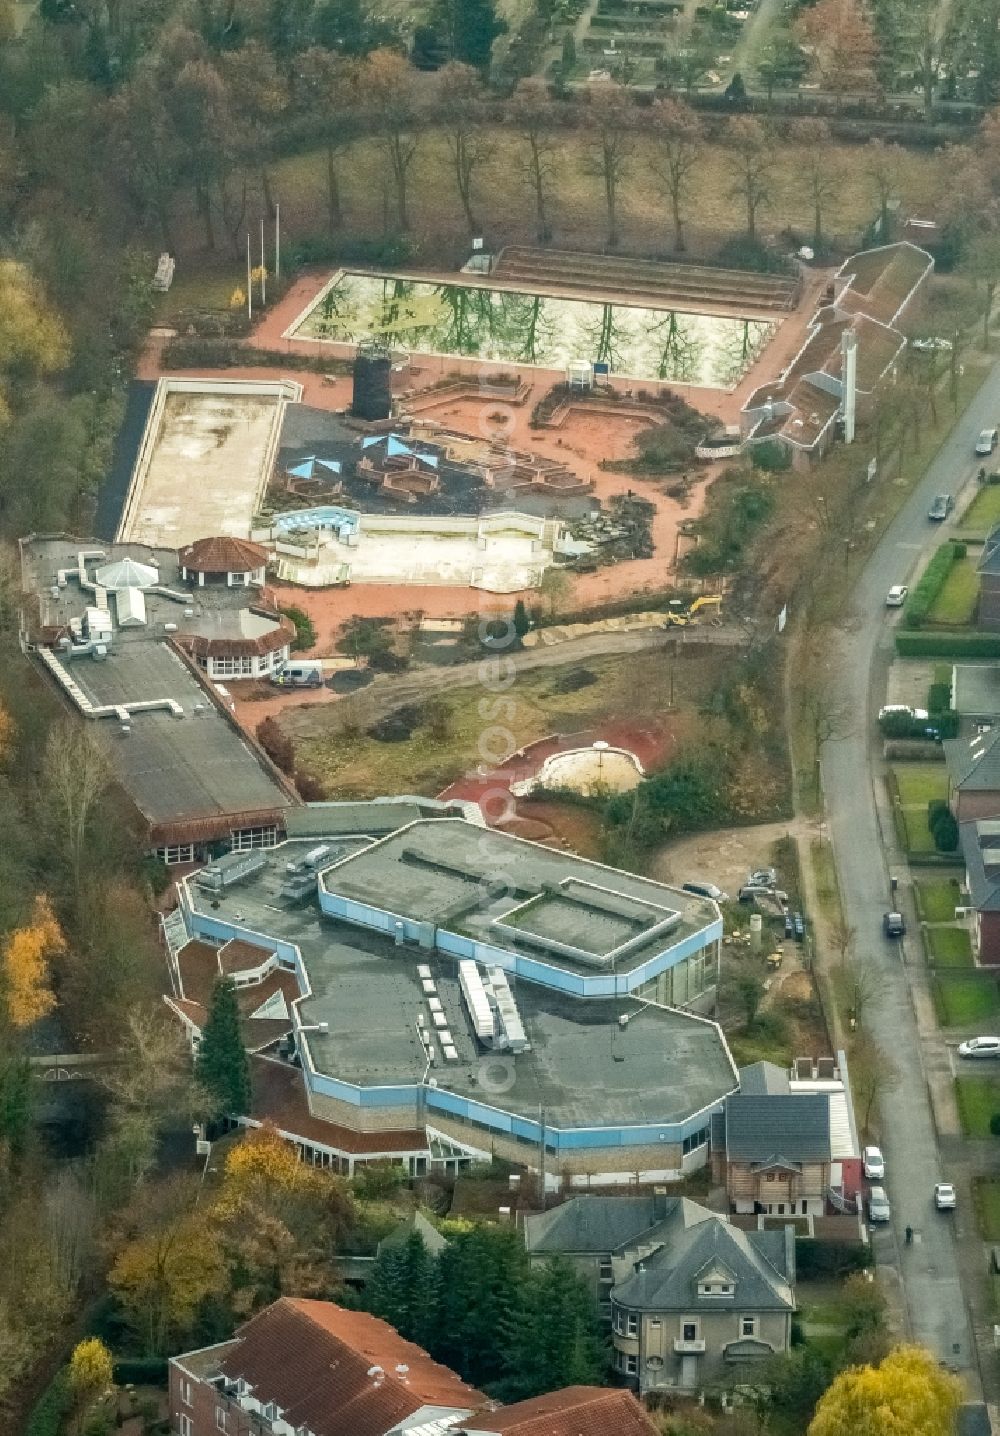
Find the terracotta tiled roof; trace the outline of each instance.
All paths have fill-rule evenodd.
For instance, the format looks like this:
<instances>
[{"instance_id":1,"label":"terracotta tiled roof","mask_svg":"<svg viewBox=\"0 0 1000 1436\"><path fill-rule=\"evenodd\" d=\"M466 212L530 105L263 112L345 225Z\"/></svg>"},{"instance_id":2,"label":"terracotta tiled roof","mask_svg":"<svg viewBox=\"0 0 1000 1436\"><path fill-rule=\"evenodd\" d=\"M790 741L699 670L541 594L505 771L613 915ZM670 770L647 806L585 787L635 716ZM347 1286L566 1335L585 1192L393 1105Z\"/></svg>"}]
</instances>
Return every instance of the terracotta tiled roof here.
<instances>
[{"instance_id":1,"label":"terracotta tiled roof","mask_svg":"<svg viewBox=\"0 0 1000 1436\"><path fill-rule=\"evenodd\" d=\"M269 1121L281 1131L324 1146L340 1153L365 1156L426 1151L426 1134L420 1129L402 1129L383 1131L358 1131L314 1116L308 1109L301 1070L265 1057L253 1057L250 1062L254 1097L252 1117L258 1121Z\"/></svg>"},{"instance_id":2,"label":"terracotta tiled roof","mask_svg":"<svg viewBox=\"0 0 1000 1436\"><path fill-rule=\"evenodd\" d=\"M213 987L220 975L218 950L210 944L197 940L191 940L178 952L177 962L180 979L182 997L207 1008L210 1001Z\"/></svg>"},{"instance_id":3,"label":"terracotta tiled roof","mask_svg":"<svg viewBox=\"0 0 1000 1436\"><path fill-rule=\"evenodd\" d=\"M653 1436L657 1429L633 1394L627 1390L574 1386L480 1415L468 1423L469 1429L491 1433L491 1436Z\"/></svg>"},{"instance_id":4,"label":"terracotta tiled roof","mask_svg":"<svg viewBox=\"0 0 1000 1436\"><path fill-rule=\"evenodd\" d=\"M269 555L265 548L247 540L220 536L201 539L181 549L178 556L180 565L189 571L209 573L233 573L253 571L266 566Z\"/></svg>"},{"instance_id":5,"label":"terracotta tiled roof","mask_svg":"<svg viewBox=\"0 0 1000 1436\"><path fill-rule=\"evenodd\" d=\"M485 1405L484 1397L376 1317L321 1301L282 1298L245 1324L237 1333L237 1345L223 1356L219 1369L226 1377L248 1381L255 1398L264 1403L274 1401L291 1427L305 1426L316 1436L380 1436L426 1404L468 1411Z\"/></svg>"},{"instance_id":6,"label":"terracotta tiled roof","mask_svg":"<svg viewBox=\"0 0 1000 1436\"><path fill-rule=\"evenodd\" d=\"M259 967L274 954L274 949L254 944L241 939L231 939L222 945L218 952L222 970L227 975Z\"/></svg>"}]
</instances>

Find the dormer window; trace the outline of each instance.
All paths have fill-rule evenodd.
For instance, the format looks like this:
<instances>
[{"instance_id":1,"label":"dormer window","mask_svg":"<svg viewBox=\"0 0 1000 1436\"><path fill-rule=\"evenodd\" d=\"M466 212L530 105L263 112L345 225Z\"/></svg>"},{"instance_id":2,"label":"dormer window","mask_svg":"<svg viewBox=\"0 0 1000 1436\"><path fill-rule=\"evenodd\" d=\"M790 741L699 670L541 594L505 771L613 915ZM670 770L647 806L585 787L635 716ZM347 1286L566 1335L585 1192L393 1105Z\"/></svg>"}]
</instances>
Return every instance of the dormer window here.
<instances>
[{"instance_id":1,"label":"dormer window","mask_svg":"<svg viewBox=\"0 0 1000 1436\"><path fill-rule=\"evenodd\" d=\"M698 1289L699 1296L710 1297L733 1297L735 1290L735 1284L730 1280L717 1277L712 1277L699 1282Z\"/></svg>"}]
</instances>

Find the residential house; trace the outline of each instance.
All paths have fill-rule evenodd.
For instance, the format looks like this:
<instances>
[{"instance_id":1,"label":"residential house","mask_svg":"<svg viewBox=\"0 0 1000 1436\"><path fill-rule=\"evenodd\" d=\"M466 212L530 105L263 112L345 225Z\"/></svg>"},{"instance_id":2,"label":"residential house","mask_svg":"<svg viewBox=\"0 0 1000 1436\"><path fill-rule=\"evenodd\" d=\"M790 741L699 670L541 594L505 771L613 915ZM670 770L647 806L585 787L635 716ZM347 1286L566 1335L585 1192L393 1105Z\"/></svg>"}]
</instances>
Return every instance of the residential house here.
<instances>
[{"instance_id":1,"label":"residential house","mask_svg":"<svg viewBox=\"0 0 1000 1436\"><path fill-rule=\"evenodd\" d=\"M979 964L992 967L1000 966L1000 819L981 819L960 824L960 844L966 871L966 886L968 890L968 902L973 914L972 939L974 953Z\"/></svg>"},{"instance_id":2,"label":"residential house","mask_svg":"<svg viewBox=\"0 0 1000 1436\"><path fill-rule=\"evenodd\" d=\"M662 1233L662 1244L636 1263L632 1274L612 1288L612 1337L616 1369L643 1394L663 1388L702 1389L736 1384L746 1380L745 1368L790 1348L795 1268L794 1232L789 1225L781 1230L744 1231L692 1201L681 1200L669 1218Z\"/></svg>"},{"instance_id":3,"label":"residential house","mask_svg":"<svg viewBox=\"0 0 1000 1436\"><path fill-rule=\"evenodd\" d=\"M682 1198L668 1196L664 1188L656 1188L651 1195L579 1195L544 1212L526 1214L524 1221L524 1238L530 1261L536 1266L554 1257L568 1259L589 1284L597 1300L602 1317L611 1320L611 1294L615 1283L631 1275L637 1261L660 1245L669 1220Z\"/></svg>"},{"instance_id":4,"label":"residential house","mask_svg":"<svg viewBox=\"0 0 1000 1436\"><path fill-rule=\"evenodd\" d=\"M600 1436L654 1436L655 1428L629 1391L576 1387L507 1407L498 1406L378 1318L328 1302L284 1297L245 1323L231 1340L184 1353L171 1360L169 1370L170 1430L178 1436L376 1436Z\"/></svg>"},{"instance_id":5,"label":"residential house","mask_svg":"<svg viewBox=\"0 0 1000 1436\"><path fill-rule=\"evenodd\" d=\"M846 260L832 280L825 300L813 316L803 345L777 380L757 387L743 407L743 435L750 444L770 440L784 445L799 466L827 450L849 403L862 415L870 406L877 388L886 381L908 341L898 325L933 269L933 259L924 249L905 241L857 253Z\"/></svg>"},{"instance_id":6,"label":"residential house","mask_svg":"<svg viewBox=\"0 0 1000 1436\"><path fill-rule=\"evenodd\" d=\"M605 1197L582 1194L547 1212L525 1217L525 1243L533 1265L559 1256L570 1261L598 1293L601 1313L611 1321L616 1369L642 1392L666 1387L701 1388L737 1380L736 1366L788 1349L794 1300L794 1237L791 1229L747 1232L731 1225L728 1219L690 1200L656 1192L651 1196Z\"/></svg>"},{"instance_id":7,"label":"residential house","mask_svg":"<svg viewBox=\"0 0 1000 1436\"><path fill-rule=\"evenodd\" d=\"M942 743L948 778L948 800L954 815L960 825L982 819L1000 818L1000 726L976 731L971 737L962 736Z\"/></svg>"}]
</instances>

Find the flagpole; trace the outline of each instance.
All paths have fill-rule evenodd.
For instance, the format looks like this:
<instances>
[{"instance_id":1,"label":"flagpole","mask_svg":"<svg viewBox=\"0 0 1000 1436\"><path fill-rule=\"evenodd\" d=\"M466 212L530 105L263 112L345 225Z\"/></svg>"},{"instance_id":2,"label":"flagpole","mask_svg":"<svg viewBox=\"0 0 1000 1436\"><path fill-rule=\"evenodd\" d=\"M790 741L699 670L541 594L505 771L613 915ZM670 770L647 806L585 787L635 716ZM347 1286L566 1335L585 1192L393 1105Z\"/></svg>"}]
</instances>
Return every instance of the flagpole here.
<instances>
[{"instance_id":1,"label":"flagpole","mask_svg":"<svg viewBox=\"0 0 1000 1436\"><path fill-rule=\"evenodd\" d=\"M248 320L252 322L252 310L251 245L250 234L248 229L247 234L247 292Z\"/></svg>"},{"instance_id":2,"label":"flagpole","mask_svg":"<svg viewBox=\"0 0 1000 1436\"><path fill-rule=\"evenodd\" d=\"M265 236L264 219L262 214L260 221L260 253L261 275L261 302L262 306L266 305L266 274L265 251Z\"/></svg>"},{"instance_id":3,"label":"flagpole","mask_svg":"<svg viewBox=\"0 0 1000 1436\"><path fill-rule=\"evenodd\" d=\"M275 278L280 277L280 203L276 202L275 207Z\"/></svg>"}]
</instances>

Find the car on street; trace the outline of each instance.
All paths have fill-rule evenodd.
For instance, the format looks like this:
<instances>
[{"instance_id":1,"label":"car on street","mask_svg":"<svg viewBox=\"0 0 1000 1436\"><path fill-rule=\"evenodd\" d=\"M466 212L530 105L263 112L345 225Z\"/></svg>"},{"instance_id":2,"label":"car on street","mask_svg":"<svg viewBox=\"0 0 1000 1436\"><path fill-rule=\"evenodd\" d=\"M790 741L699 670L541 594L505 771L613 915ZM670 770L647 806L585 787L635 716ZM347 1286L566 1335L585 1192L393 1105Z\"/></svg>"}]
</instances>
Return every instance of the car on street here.
<instances>
[{"instance_id":1,"label":"car on street","mask_svg":"<svg viewBox=\"0 0 1000 1436\"><path fill-rule=\"evenodd\" d=\"M957 1204L957 1198L954 1186L950 1183L939 1182L934 1185L934 1199L936 1208L940 1211L956 1209Z\"/></svg>"},{"instance_id":2,"label":"car on street","mask_svg":"<svg viewBox=\"0 0 1000 1436\"><path fill-rule=\"evenodd\" d=\"M873 1223L888 1223L891 1218L891 1209L887 1194L882 1186L872 1186L868 1200L869 1220Z\"/></svg>"},{"instance_id":3,"label":"car on street","mask_svg":"<svg viewBox=\"0 0 1000 1436\"><path fill-rule=\"evenodd\" d=\"M793 913L793 927L795 940L799 942L803 942L805 935L805 925L803 915L799 912Z\"/></svg>"},{"instance_id":4,"label":"car on street","mask_svg":"<svg viewBox=\"0 0 1000 1436\"><path fill-rule=\"evenodd\" d=\"M910 342L910 348L918 352L926 353L950 351L953 347L951 341L939 336L927 336L929 337L915 339Z\"/></svg>"},{"instance_id":5,"label":"car on street","mask_svg":"<svg viewBox=\"0 0 1000 1436\"><path fill-rule=\"evenodd\" d=\"M958 1047L958 1055L963 1058L1000 1058L1000 1037L994 1036L979 1036L961 1042Z\"/></svg>"},{"instance_id":6,"label":"car on street","mask_svg":"<svg viewBox=\"0 0 1000 1436\"><path fill-rule=\"evenodd\" d=\"M954 497L950 494L938 494L932 502L928 512L928 518L933 521L943 521L948 517L954 506Z\"/></svg>"},{"instance_id":7,"label":"car on street","mask_svg":"<svg viewBox=\"0 0 1000 1436\"><path fill-rule=\"evenodd\" d=\"M890 587L885 600L885 606L895 608L902 607L906 599L908 591L907 585L903 585L897 584Z\"/></svg>"},{"instance_id":8,"label":"car on street","mask_svg":"<svg viewBox=\"0 0 1000 1436\"><path fill-rule=\"evenodd\" d=\"M692 881L682 884L682 891L687 892L719 902L729 902L728 894L716 885L709 882Z\"/></svg>"},{"instance_id":9,"label":"car on street","mask_svg":"<svg viewBox=\"0 0 1000 1436\"><path fill-rule=\"evenodd\" d=\"M789 911L784 914L784 937L790 940L794 935L794 927L793 916Z\"/></svg>"},{"instance_id":10,"label":"car on street","mask_svg":"<svg viewBox=\"0 0 1000 1436\"><path fill-rule=\"evenodd\" d=\"M996 449L1000 440L1000 433L996 427L981 430L975 445L975 455L980 456L987 456L992 454Z\"/></svg>"},{"instance_id":11,"label":"car on street","mask_svg":"<svg viewBox=\"0 0 1000 1436\"><path fill-rule=\"evenodd\" d=\"M878 715L880 721L893 714L901 714L918 721L924 721L928 719L929 715L928 711L923 709L904 704L885 704L880 709Z\"/></svg>"},{"instance_id":12,"label":"car on street","mask_svg":"<svg viewBox=\"0 0 1000 1436\"><path fill-rule=\"evenodd\" d=\"M886 938L901 938L906 932L905 919L899 911L888 911L883 914L883 931Z\"/></svg>"},{"instance_id":13,"label":"car on street","mask_svg":"<svg viewBox=\"0 0 1000 1436\"><path fill-rule=\"evenodd\" d=\"M880 1182L885 1178L885 1165L883 1155L879 1147L875 1146L868 1146L863 1149L863 1168L865 1177L871 1181Z\"/></svg>"}]
</instances>

